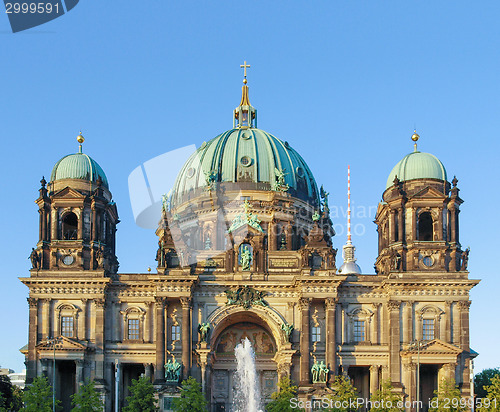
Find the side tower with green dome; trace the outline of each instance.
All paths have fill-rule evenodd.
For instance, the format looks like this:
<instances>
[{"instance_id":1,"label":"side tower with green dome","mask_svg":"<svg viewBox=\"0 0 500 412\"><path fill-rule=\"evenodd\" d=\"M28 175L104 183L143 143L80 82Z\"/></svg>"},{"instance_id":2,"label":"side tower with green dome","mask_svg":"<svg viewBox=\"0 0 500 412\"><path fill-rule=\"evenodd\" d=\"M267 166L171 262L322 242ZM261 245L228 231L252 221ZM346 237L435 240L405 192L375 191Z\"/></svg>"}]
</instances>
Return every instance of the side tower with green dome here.
<instances>
[{"instance_id":1,"label":"side tower with green dome","mask_svg":"<svg viewBox=\"0 0 500 412\"><path fill-rule=\"evenodd\" d=\"M37 263L34 268L39 276L43 276L46 271L63 270L81 274L94 270L109 274L116 273L118 264L115 254L115 239L116 225L119 221L116 206L112 199L105 173L98 163L82 151L83 135L77 137L79 144L79 152L62 157L53 167L49 183L42 179L39 198L35 201L39 207L40 221L40 235L36 250L32 254L32 263Z\"/></svg>"}]
</instances>

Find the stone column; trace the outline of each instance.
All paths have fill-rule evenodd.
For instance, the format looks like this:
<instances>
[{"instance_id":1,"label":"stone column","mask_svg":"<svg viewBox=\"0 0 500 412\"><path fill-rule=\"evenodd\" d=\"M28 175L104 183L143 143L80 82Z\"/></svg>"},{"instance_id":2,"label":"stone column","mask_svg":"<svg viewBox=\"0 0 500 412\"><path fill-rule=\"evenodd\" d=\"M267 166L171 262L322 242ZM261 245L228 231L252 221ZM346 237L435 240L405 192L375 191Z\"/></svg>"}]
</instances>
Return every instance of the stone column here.
<instances>
[{"instance_id":1,"label":"stone column","mask_svg":"<svg viewBox=\"0 0 500 412\"><path fill-rule=\"evenodd\" d=\"M441 339L448 343L451 343L451 338L452 340L451 333L451 306L452 302L448 301L445 301L445 311L444 315L445 319L445 324L444 331L441 331Z\"/></svg>"},{"instance_id":2,"label":"stone column","mask_svg":"<svg viewBox=\"0 0 500 412\"><path fill-rule=\"evenodd\" d=\"M415 241L417 238L417 219L416 208L414 207L411 208L412 216L412 220L411 224L412 228L412 235L411 239Z\"/></svg>"},{"instance_id":3,"label":"stone column","mask_svg":"<svg viewBox=\"0 0 500 412\"><path fill-rule=\"evenodd\" d=\"M395 242L396 234L396 210L392 209L390 211L390 243L394 243Z\"/></svg>"},{"instance_id":4,"label":"stone column","mask_svg":"<svg viewBox=\"0 0 500 412\"><path fill-rule=\"evenodd\" d=\"M167 307L166 299L159 297L155 297L156 311L156 351L155 374L155 383L160 383L164 381L165 377L164 369L165 361L165 327L164 306Z\"/></svg>"},{"instance_id":5,"label":"stone column","mask_svg":"<svg viewBox=\"0 0 500 412\"><path fill-rule=\"evenodd\" d=\"M371 337L371 342L374 346L379 344L379 335L378 331L379 325L379 308L381 304L377 302L372 304L374 309L371 332L372 336Z\"/></svg>"},{"instance_id":6,"label":"stone column","mask_svg":"<svg viewBox=\"0 0 500 412\"><path fill-rule=\"evenodd\" d=\"M458 306L460 323L460 348L465 351L469 352L469 310L471 301L459 301L457 305Z\"/></svg>"},{"instance_id":7,"label":"stone column","mask_svg":"<svg viewBox=\"0 0 500 412\"><path fill-rule=\"evenodd\" d=\"M456 370L457 364L455 363L448 363L443 365L444 373L444 375L447 380L451 380L452 378L455 382L456 380Z\"/></svg>"},{"instance_id":8,"label":"stone column","mask_svg":"<svg viewBox=\"0 0 500 412\"><path fill-rule=\"evenodd\" d=\"M449 207L450 215L450 239L452 243L456 242L457 241L456 230L456 209L454 205L453 204Z\"/></svg>"},{"instance_id":9,"label":"stone column","mask_svg":"<svg viewBox=\"0 0 500 412\"><path fill-rule=\"evenodd\" d=\"M84 381L84 360L82 359L77 359L79 360L75 360L76 368L76 382L79 388L83 385Z\"/></svg>"},{"instance_id":10,"label":"stone column","mask_svg":"<svg viewBox=\"0 0 500 412\"><path fill-rule=\"evenodd\" d=\"M325 300L327 337L326 335L326 364L330 370L329 381L332 382L337 374L336 349L335 319L336 313L336 309L337 299L333 298L329 298Z\"/></svg>"},{"instance_id":11,"label":"stone column","mask_svg":"<svg viewBox=\"0 0 500 412\"><path fill-rule=\"evenodd\" d=\"M458 311L458 304L457 302L453 302L451 306L451 310L453 311L453 342L451 343L457 344L461 343L460 342L460 319Z\"/></svg>"},{"instance_id":12,"label":"stone column","mask_svg":"<svg viewBox=\"0 0 500 412\"><path fill-rule=\"evenodd\" d=\"M417 365L411 362L403 364L403 382L402 382L405 387L405 391L408 396L407 400L412 402L415 401L416 403L416 381ZM415 408L409 410L415 410Z\"/></svg>"},{"instance_id":13,"label":"stone column","mask_svg":"<svg viewBox=\"0 0 500 412\"><path fill-rule=\"evenodd\" d=\"M42 304L42 311L41 322L39 322L39 326L41 326L41 330L39 334L39 338L43 340L48 339L50 336L50 311L51 299L40 299L40 300Z\"/></svg>"},{"instance_id":14,"label":"stone column","mask_svg":"<svg viewBox=\"0 0 500 412\"><path fill-rule=\"evenodd\" d=\"M400 322L399 318L401 301L389 301L387 305L389 312L389 359L390 377L393 382L400 382L400 327L399 329Z\"/></svg>"},{"instance_id":15,"label":"stone column","mask_svg":"<svg viewBox=\"0 0 500 412\"><path fill-rule=\"evenodd\" d=\"M78 339L82 340L86 340L86 313L87 301L86 297L81 299L82 303L82 307L81 310L78 315L78 333L77 335Z\"/></svg>"},{"instance_id":16,"label":"stone column","mask_svg":"<svg viewBox=\"0 0 500 412\"><path fill-rule=\"evenodd\" d=\"M57 239L58 225L58 208L54 206L53 205L51 212L51 240L55 240Z\"/></svg>"},{"instance_id":17,"label":"stone column","mask_svg":"<svg viewBox=\"0 0 500 412\"><path fill-rule=\"evenodd\" d=\"M96 365L96 374L95 376L96 380L100 381L104 380L104 361L105 339L104 335L105 329L105 303L106 303L104 299L95 299L96 320L95 339L95 343L96 353L95 357Z\"/></svg>"},{"instance_id":18,"label":"stone column","mask_svg":"<svg viewBox=\"0 0 500 412\"><path fill-rule=\"evenodd\" d=\"M403 242L405 240L403 239L404 233L404 218L403 209L401 206L398 210L398 223L399 221L398 230L398 240L399 242ZM403 262L401 262L401 269L403 269Z\"/></svg>"},{"instance_id":19,"label":"stone column","mask_svg":"<svg viewBox=\"0 0 500 412\"><path fill-rule=\"evenodd\" d=\"M144 324L144 342L149 343L151 342L151 327L152 311L153 311L151 302L145 302L146 309L146 313L144 319L145 319Z\"/></svg>"},{"instance_id":20,"label":"stone column","mask_svg":"<svg viewBox=\"0 0 500 412\"><path fill-rule=\"evenodd\" d=\"M38 298L27 298L29 306L29 328L28 351L28 357L26 366L27 370L26 383L31 383L33 379L37 376L36 366L37 362L36 357L37 331Z\"/></svg>"},{"instance_id":21,"label":"stone column","mask_svg":"<svg viewBox=\"0 0 500 412\"><path fill-rule=\"evenodd\" d=\"M192 342L191 333L191 297L182 297L180 298L182 309L182 354L183 374L183 378L186 379L190 375L191 365L191 340Z\"/></svg>"},{"instance_id":22,"label":"stone column","mask_svg":"<svg viewBox=\"0 0 500 412\"><path fill-rule=\"evenodd\" d=\"M83 219L84 209L82 208L80 208L80 215L78 219L77 237L78 239L82 239L83 237L83 223L84 217Z\"/></svg>"},{"instance_id":23,"label":"stone column","mask_svg":"<svg viewBox=\"0 0 500 412\"><path fill-rule=\"evenodd\" d=\"M289 221L286 225L285 231L287 246L286 244L287 250L292 250L292 227L290 222Z\"/></svg>"},{"instance_id":24,"label":"stone column","mask_svg":"<svg viewBox=\"0 0 500 412\"><path fill-rule=\"evenodd\" d=\"M443 208L438 208L438 214L439 216L437 222L437 238L432 239L442 241L444 236L443 235Z\"/></svg>"},{"instance_id":25,"label":"stone column","mask_svg":"<svg viewBox=\"0 0 500 412\"><path fill-rule=\"evenodd\" d=\"M300 353L300 385L305 386L309 385L310 381L309 358L310 332L309 328L310 328L309 314L310 306L310 299L306 298L301 298L299 302L301 309Z\"/></svg>"},{"instance_id":26,"label":"stone column","mask_svg":"<svg viewBox=\"0 0 500 412\"><path fill-rule=\"evenodd\" d=\"M413 301L406 301L405 303L404 318L404 342L405 344L409 344L413 339L413 333L412 329L413 321Z\"/></svg>"},{"instance_id":27,"label":"stone column","mask_svg":"<svg viewBox=\"0 0 500 412\"><path fill-rule=\"evenodd\" d=\"M269 236L268 247L269 251L275 251L277 248L276 231L276 227L277 227L275 219L273 218L269 224Z\"/></svg>"},{"instance_id":28,"label":"stone column","mask_svg":"<svg viewBox=\"0 0 500 412\"><path fill-rule=\"evenodd\" d=\"M149 379L147 380L151 380L151 364L149 363L145 363L143 364L145 372L145 377Z\"/></svg>"},{"instance_id":29,"label":"stone column","mask_svg":"<svg viewBox=\"0 0 500 412\"><path fill-rule=\"evenodd\" d=\"M377 365L371 365L369 371L370 369L370 395L373 395L379 388L379 366Z\"/></svg>"},{"instance_id":30,"label":"stone column","mask_svg":"<svg viewBox=\"0 0 500 412\"><path fill-rule=\"evenodd\" d=\"M342 343L347 345L348 341L348 314L347 316L348 305L349 304L345 303L341 305L342 307Z\"/></svg>"}]
</instances>

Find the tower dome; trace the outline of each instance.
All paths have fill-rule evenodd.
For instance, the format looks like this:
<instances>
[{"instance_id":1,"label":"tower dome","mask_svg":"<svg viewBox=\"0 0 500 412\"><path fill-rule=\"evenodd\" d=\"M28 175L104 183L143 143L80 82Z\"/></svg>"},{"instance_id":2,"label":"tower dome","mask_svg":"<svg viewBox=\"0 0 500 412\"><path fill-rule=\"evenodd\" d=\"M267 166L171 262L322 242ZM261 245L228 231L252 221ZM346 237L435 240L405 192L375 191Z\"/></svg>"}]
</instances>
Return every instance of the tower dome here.
<instances>
[{"instance_id":1,"label":"tower dome","mask_svg":"<svg viewBox=\"0 0 500 412\"><path fill-rule=\"evenodd\" d=\"M82 151L83 136L80 134L77 138L80 144L78 153L67 155L60 159L55 165L51 173L51 182L53 182L64 179L73 179L86 180L96 184L100 176L100 178L104 187L108 188L108 182L104 171L96 161Z\"/></svg>"},{"instance_id":2,"label":"tower dome","mask_svg":"<svg viewBox=\"0 0 500 412\"><path fill-rule=\"evenodd\" d=\"M413 152L408 154L396 164L390 173L387 180L386 187L387 188L391 187L396 177L402 182L418 179L433 179L443 181L447 181L447 175L445 167L437 157L429 153L424 153L417 150L417 144L415 143ZM412 140L416 142L419 137L415 132L412 137Z\"/></svg>"}]
</instances>

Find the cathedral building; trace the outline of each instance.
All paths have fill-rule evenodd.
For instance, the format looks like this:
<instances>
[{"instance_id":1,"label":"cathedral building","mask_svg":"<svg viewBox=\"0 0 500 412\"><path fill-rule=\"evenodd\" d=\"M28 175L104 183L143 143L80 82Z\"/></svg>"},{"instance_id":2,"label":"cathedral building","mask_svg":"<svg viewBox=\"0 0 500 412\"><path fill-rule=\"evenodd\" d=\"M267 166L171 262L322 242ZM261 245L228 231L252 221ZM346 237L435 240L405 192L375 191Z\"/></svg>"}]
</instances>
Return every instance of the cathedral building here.
<instances>
[{"instance_id":1,"label":"cathedral building","mask_svg":"<svg viewBox=\"0 0 500 412\"><path fill-rule=\"evenodd\" d=\"M418 151L416 131L413 150L394 166L384 186L380 185L382 196L375 218L379 242L374 274L363 274L357 263L350 235L341 258L331 244L334 232L328 204L328 192L318 186L306 162L290 145L257 127L257 111L251 104L245 75L241 101L233 113L233 127L199 147L183 166L171 191L164 197L157 230L156 270L146 273L119 273L114 241L119 217L104 170L82 149L83 137L78 135L79 151L61 158L54 166L48 183L42 178L38 199L39 239L31 254L31 275L20 280L29 288L29 341L25 349L28 385L39 374L56 380L56 395L68 411L70 397L87 378L94 379L109 412L123 406L132 380L143 374L154 382L162 412L170 410L172 398L178 396L180 380L192 375L201 383L212 411L230 411L234 394L235 346L247 337L253 345L263 401L268 402L280 378L288 375L298 386L300 399L319 399L328 394L336 374L349 375L361 398L369 398L387 378L406 400L422 400L425 407L443 378L454 378L464 396L470 395L471 361L475 354L469 346L469 292L479 281L470 279L467 269L468 251L462 249L459 237L459 215L461 203L456 177L449 181L445 167L434 155Z\"/></svg>"}]
</instances>

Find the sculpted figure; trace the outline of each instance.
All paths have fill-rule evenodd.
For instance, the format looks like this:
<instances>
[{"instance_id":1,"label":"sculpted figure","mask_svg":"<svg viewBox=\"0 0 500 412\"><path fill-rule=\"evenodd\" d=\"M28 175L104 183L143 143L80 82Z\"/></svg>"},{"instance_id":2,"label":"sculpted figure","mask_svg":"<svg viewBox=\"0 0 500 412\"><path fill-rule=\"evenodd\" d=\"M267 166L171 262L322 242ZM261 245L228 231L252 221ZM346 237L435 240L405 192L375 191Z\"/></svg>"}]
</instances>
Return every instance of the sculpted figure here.
<instances>
[{"instance_id":1,"label":"sculpted figure","mask_svg":"<svg viewBox=\"0 0 500 412\"><path fill-rule=\"evenodd\" d=\"M249 271L252 257L252 255L247 245L244 245L241 251L241 256L240 258L242 270L247 271Z\"/></svg>"},{"instance_id":2,"label":"sculpted figure","mask_svg":"<svg viewBox=\"0 0 500 412\"><path fill-rule=\"evenodd\" d=\"M198 327L198 331L200 335L200 341L204 342L208 342L208 336L210 329L210 323L206 322L207 323L201 323Z\"/></svg>"},{"instance_id":3,"label":"sculpted figure","mask_svg":"<svg viewBox=\"0 0 500 412\"><path fill-rule=\"evenodd\" d=\"M33 270L34 269L39 269L40 261L40 257L36 250L33 247L30 256L27 258L31 260Z\"/></svg>"}]
</instances>

